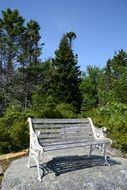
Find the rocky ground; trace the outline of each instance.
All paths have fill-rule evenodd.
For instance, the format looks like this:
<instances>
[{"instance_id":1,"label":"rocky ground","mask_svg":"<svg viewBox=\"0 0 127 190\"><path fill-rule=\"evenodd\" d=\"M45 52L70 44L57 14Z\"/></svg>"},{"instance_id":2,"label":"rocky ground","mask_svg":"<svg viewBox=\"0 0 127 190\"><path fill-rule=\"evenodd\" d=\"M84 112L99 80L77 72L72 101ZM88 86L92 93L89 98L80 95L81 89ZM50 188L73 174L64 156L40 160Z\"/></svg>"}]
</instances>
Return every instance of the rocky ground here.
<instances>
[{"instance_id":1,"label":"rocky ground","mask_svg":"<svg viewBox=\"0 0 127 190\"><path fill-rule=\"evenodd\" d=\"M90 159L88 156L89 149L85 147L86 148L80 148L64 150L57 151L45 153L41 160L41 172L43 176L42 178L42 182L37 181L37 169L34 162L31 163L32 167L29 169L26 167L28 159L27 155L17 160L12 161L7 169L4 174L4 177L2 181L2 186L1 190L85 190L83 189L90 190L127 190L127 158L122 158L122 154L118 151L114 149L108 150L108 155L112 157L109 160L110 166L105 166L103 157L97 152L93 152L93 155Z\"/></svg>"}]
</instances>

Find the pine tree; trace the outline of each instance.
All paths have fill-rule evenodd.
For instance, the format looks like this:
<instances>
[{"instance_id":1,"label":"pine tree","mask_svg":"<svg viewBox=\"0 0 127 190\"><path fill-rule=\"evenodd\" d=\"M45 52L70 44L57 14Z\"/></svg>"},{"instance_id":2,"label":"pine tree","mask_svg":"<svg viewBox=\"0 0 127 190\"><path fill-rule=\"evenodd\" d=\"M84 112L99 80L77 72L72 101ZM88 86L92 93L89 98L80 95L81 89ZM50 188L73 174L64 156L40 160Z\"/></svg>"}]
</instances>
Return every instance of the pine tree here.
<instances>
[{"instance_id":1,"label":"pine tree","mask_svg":"<svg viewBox=\"0 0 127 190\"><path fill-rule=\"evenodd\" d=\"M20 53L20 45L22 41L22 33L23 35L25 29L24 24L24 18L20 16L18 11L16 10L12 11L11 9L7 9L4 11L2 11L2 17L0 20L0 64L1 70L1 82L0 86L2 89L0 96L1 94L1 99L2 99L1 103L0 103L3 108L12 103L14 99L15 90L14 83L14 77L16 69L19 65L18 61L18 57Z\"/></svg>"},{"instance_id":2,"label":"pine tree","mask_svg":"<svg viewBox=\"0 0 127 190\"><path fill-rule=\"evenodd\" d=\"M59 101L71 104L75 107L78 112L80 110L81 102L81 93L79 88L81 80L80 76L81 74L79 67L77 64L78 63L77 59L77 55L75 55L73 50L72 47L72 40L74 36L76 37L75 33L71 33L73 32L69 33L67 33L63 35L62 39L60 41L58 49L55 52L55 59L53 59L53 68L54 68L52 76L53 78L51 85L51 93L52 93L54 97L56 97ZM69 34L73 34L74 35L70 35L72 37L69 37L69 35Z\"/></svg>"},{"instance_id":3,"label":"pine tree","mask_svg":"<svg viewBox=\"0 0 127 190\"><path fill-rule=\"evenodd\" d=\"M40 82L40 77L42 70L41 62L40 61L40 57L43 43L40 46L39 41L41 37L40 36L40 32L39 34L40 27L38 23L36 21L32 20L31 21L27 23L27 26L24 34L23 35L23 42L21 45L21 50L22 50L19 58L20 64L20 66L18 76L20 76L20 80L19 80L21 88L22 93L20 93L19 99L23 106L25 107L29 107L31 104L31 102L32 94L35 89L36 85L38 85Z\"/></svg>"},{"instance_id":4,"label":"pine tree","mask_svg":"<svg viewBox=\"0 0 127 190\"><path fill-rule=\"evenodd\" d=\"M15 68L17 67L18 57L20 53L20 45L22 42L22 34L23 34L25 30L24 23L24 18L20 16L18 10L11 11L13 10L10 9L6 9L8 10L2 11L2 18L0 19L1 35L3 43L2 50L3 50L2 59L2 65L5 69L7 76L9 77L8 80L11 80L12 75L13 76Z\"/></svg>"},{"instance_id":5,"label":"pine tree","mask_svg":"<svg viewBox=\"0 0 127 190\"><path fill-rule=\"evenodd\" d=\"M40 72L40 61L39 57L41 53L41 45L39 44L40 36L39 30L40 30L39 24L35 21L32 20L25 25L25 19L21 16L17 10L6 9L5 11L2 11L2 18L0 18L0 108L9 106L11 104L17 103L23 105L21 106L27 107L31 99L31 94L34 89L34 86L38 83ZM36 71L34 75L35 69Z\"/></svg>"},{"instance_id":6,"label":"pine tree","mask_svg":"<svg viewBox=\"0 0 127 190\"><path fill-rule=\"evenodd\" d=\"M83 97L82 106L82 111L86 111L91 110L94 108L98 107L99 102L98 87L100 80L100 78L102 74L102 70L100 68L93 66L95 67L91 66L87 66L86 72L85 72L83 77L82 78L81 90L82 92Z\"/></svg>"},{"instance_id":7,"label":"pine tree","mask_svg":"<svg viewBox=\"0 0 127 190\"><path fill-rule=\"evenodd\" d=\"M116 51L113 58L108 60L104 69L104 70L101 83L99 89L100 101L103 106L104 103L104 105L108 102L114 102L127 103L127 98L126 100L127 92L127 84L126 80L127 76L127 53L122 50L121 50L117 52Z\"/></svg>"}]
</instances>

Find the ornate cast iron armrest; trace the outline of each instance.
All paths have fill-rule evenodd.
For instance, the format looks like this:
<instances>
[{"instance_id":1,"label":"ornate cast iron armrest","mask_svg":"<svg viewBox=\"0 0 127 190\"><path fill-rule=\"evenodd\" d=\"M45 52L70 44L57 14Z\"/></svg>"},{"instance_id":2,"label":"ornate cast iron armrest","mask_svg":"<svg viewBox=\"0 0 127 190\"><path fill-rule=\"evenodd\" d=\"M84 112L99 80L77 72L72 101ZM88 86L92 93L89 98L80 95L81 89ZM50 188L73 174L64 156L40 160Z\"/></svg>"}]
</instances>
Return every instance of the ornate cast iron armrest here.
<instances>
[{"instance_id":1,"label":"ornate cast iron armrest","mask_svg":"<svg viewBox=\"0 0 127 190\"><path fill-rule=\"evenodd\" d=\"M104 133L106 130L106 128L105 127L101 128L98 128L96 126L94 132L97 139L102 139L106 138L104 134Z\"/></svg>"},{"instance_id":2,"label":"ornate cast iron armrest","mask_svg":"<svg viewBox=\"0 0 127 190\"><path fill-rule=\"evenodd\" d=\"M40 131L37 131L33 132L31 139L31 147L32 149L42 151L43 149L40 145L38 141L38 136L40 135Z\"/></svg>"},{"instance_id":3,"label":"ornate cast iron armrest","mask_svg":"<svg viewBox=\"0 0 127 190\"><path fill-rule=\"evenodd\" d=\"M104 133L107 129L105 127L99 128L95 127L95 131L94 132L96 136L97 139L106 139L110 141L110 144L112 144L112 140L106 137Z\"/></svg>"}]
</instances>

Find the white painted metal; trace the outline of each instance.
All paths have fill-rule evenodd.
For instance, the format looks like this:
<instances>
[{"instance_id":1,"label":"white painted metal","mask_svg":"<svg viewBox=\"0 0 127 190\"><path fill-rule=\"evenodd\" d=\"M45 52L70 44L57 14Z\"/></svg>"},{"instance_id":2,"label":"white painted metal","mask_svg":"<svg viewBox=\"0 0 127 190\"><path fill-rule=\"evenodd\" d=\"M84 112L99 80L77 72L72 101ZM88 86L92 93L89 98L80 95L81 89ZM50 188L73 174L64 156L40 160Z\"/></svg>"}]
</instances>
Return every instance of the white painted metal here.
<instances>
[{"instance_id":1,"label":"white painted metal","mask_svg":"<svg viewBox=\"0 0 127 190\"><path fill-rule=\"evenodd\" d=\"M40 171L39 168L39 164L40 156L42 156L43 152L43 147L39 145L38 138L38 137L40 133L38 130L38 132L34 132L32 125L32 121L30 117L29 117L27 121L28 121L29 125L30 137L29 154L29 158L28 162L27 167L30 168L30 160L33 158L34 159L37 166L38 176L38 180L41 181Z\"/></svg>"}]
</instances>

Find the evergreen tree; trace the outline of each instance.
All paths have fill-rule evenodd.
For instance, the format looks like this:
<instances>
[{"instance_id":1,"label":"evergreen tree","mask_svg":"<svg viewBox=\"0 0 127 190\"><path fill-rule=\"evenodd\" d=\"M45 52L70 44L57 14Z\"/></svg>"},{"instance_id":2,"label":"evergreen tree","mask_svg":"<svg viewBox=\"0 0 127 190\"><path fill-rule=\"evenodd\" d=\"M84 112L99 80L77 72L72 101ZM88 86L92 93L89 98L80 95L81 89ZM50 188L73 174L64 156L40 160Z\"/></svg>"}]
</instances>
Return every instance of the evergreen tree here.
<instances>
[{"instance_id":1,"label":"evergreen tree","mask_svg":"<svg viewBox=\"0 0 127 190\"><path fill-rule=\"evenodd\" d=\"M115 55L112 60L110 65L111 69L112 76L113 80L113 88L114 92L115 100L121 103L127 103L127 98L126 100L127 94L127 81L126 83L127 77L127 53L125 51L121 50L119 51L117 52L119 53L115 53Z\"/></svg>"},{"instance_id":2,"label":"evergreen tree","mask_svg":"<svg viewBox=\"0 0 127 190\"><path fill-rule=\"evenodd\" d=\"M116 52L113 58L107 61L106 68L105 66L104 71L100 87L99 88L99 98L102 105L107 103L108 102L114 102L127 103L127 98L126 100L127 92L127 84L126 80L127 74L127 53L122 50L121 50L117 52Z\"/></svg>"},{"instance_id":3,"label":"evergreen tree","mask_svg":"<svg viewBox=\"0 0 127 190\"><path fill-rule=\"evenodd\" d=\"M73 32L67 32L66 35L67 39L68 37L68 42L69 42L71 49L72 47L72 40L76 39L76 34Z\"/></svg>"},{"instance_id":4,"label":"evergreen tree","mask_svg":"<svg viewBox=\"0 0 127 190\"><path fill-rule=\"evenodd\" d=\"M39 67L40 63L41 45L39 44L40 36L39 32L40 28L37 22L32 20L25 25L25 19L21 16L19 14L18 10L5 9L7 10L2 11L2 18L0 18L0 91L0 109L2 109L12 104L18 103L27 107L31 99L31 94L34 89L34 87L40 79L38 76L41 72ZM34 73L35 71L36 75Z\"/></svg>"},{"instance_id":5,"label":"evergreen tree","mask_svg":"<svg viewBox=\"0 0 127 190\"><path fill-rule=\"evenodd\" d=\"M8 10L2 11L2 17L0 20L0 63L1 77L0 86L2 89L1 93L0 94L2 100L1 103L2 109L8 105L8 104L12 104L14 97L13 97L15 93L14 82L14 77L16 68L19 66L18 59L18 57L20 53L20 46L22 39L22 33L23 35L25 29L24 24L24 19L20 16L18 11L16 10L12 11L11 9L6 9Z\"/></svg>"},{"instance_id":6,"label":"evergreen tree","mask_svg":"<svg viewBox=\"0 0 127 190\"><path fill-rule=\"evenodd\" d=\"M0 20L1 35L2 41L1 43L3 43L2 46L2 65L4 68L8 78L8 80L10 80L14 73L14 71L17 66L18 61L18 57L20 53L20 45L22 42L22 34L24 33L25 29L24 25L23 27L24 21L24 19L20 16L18 11L16 10L12 11L11 9L6 9L8 10L2 11L2 17Z\"/></svg>"},{"instance_id":7,"label":"evergreen tree","mask_svg":"<svg viewBox=\"0 0 127 190\"><path fill-rule=\"evenodd\" d=\"M81 76L80 78L81 73L77 64L77 55L75 55L73 50L72 48L72 35L70 39L68 35L72 33L66 33L66 35L65 33L60 41L59 46L59 47L55 52L55 59L53 59L53 66L54 70L52 75L53 79L51 85L51 93L52 93L54 97L56 97L59 101L71 104L75 107L78 112L80 110L81 102L81 93L79 88L81 80ZM73 35L74 36L76 36L74 32Z\"/></svg>"},{"instance_id":8,"label":"evergreen tree","mask_svg":"<svg viewBox=\"0 0 127 190\"><path fill-rule=\"evenodd\" d=\"M23 107L27 107L31 106L32 100L32 94L36 87L36 85L39 85L41 81L42 77L42 68L43 70L41 63L40 58L42 47L43 44L40 45L39 42L41 37L40 37L39 29L40 30L39 24L36 21L32 20L31 21L27 23L27 26L24 34L23 35L23 43L21 44L21 48L22 50L19 59L20 63L20 67L18 72L18 76L20 76L20 80L19 81L21 89L19 90L21 90L19 94L19 99L22 104Z\"/></svg>"},{"instance_id":9,"label":"evergreen tree","mask_svg":"<svg viewBox=\"0 0 127 190\"><path fill-rule=\"evenodd\" d=\"M39 34L40 27L38 23L36 21L32 20L26 24L28 25L26 26L25 31L22 37L21 49L21 53L19 57L20 64L22 68L25 68L30 65L36 65L40 63L40 59L39 58L41 54L42 47L40 47L44 44L41 44L40 46L39 41L41 37L40 36L40 32Z\"/></svg>"},{"instance_id":10,"label":"evergreen tree","mask_svg":"<svg viewBox=\"0 0 127 190\"><path fill-rule=\"evenodd\" d=\"M83 99L82 104L82 111L87 111L92 109L98 107L99 102L98 87L102 73L102 70L97 67L89 66L88 65L86 72L85 72L83 77L82 78L82 82L80 87L82 92Z\"/></svg>"}]
</instances>

